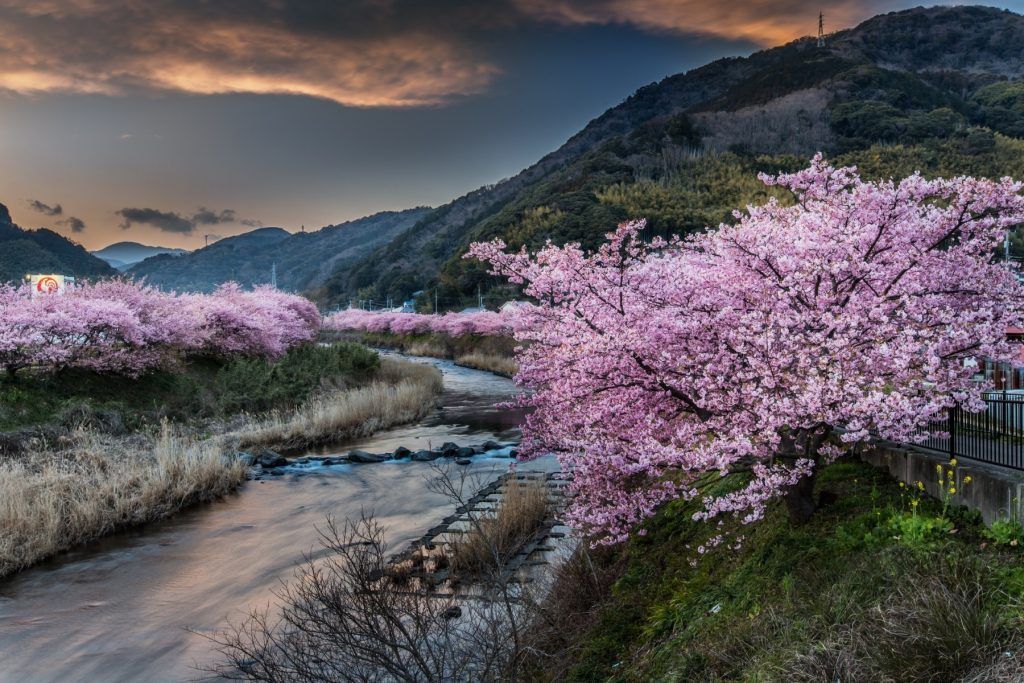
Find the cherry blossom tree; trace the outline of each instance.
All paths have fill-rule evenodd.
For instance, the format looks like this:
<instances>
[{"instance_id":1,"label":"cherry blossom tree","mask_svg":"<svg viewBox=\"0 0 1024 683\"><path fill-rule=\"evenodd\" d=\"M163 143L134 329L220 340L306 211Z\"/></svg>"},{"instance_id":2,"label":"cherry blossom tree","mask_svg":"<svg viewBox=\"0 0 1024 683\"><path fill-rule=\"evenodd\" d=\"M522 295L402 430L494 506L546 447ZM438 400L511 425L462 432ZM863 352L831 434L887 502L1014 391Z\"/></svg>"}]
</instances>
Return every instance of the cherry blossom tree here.
<instances>
[{"instance_id":1,"label":"cherry blossom tree","mask_svg":"<svg viewBox=\"0 0 1024 683\"><path fill-rule=\"evenodd\" d=\"M0 363L13 378L19 369L33 367L53 371L71 367L135 376L158 367L169 367L189 355L212 355L224 358L241 355L274 359L296 345L314 340L320 326L320 316L315 306L306 299L267 288L246 291L230 283L211 295L167 293L123 279L76 285L61 295L32 297L28 287L0 286Z\"/></svg>"},{"instance_id":2,"label":"cherry blossom tree","mask_svg":"<svg viewBox=\"0 0 1024 683\"><path fill-rule=\"evenodd\" d=\"M520 342L518 381L533 391L523 399L533 409L525 426L524 453L531 455L554 451L574 474L573 521L608 542L623 540L663 503L678 498L703 500L701 519L729 513L749 523L761 519L770 500L784 496L792 521L804 520L814 511L813 480L819 467L875 436L912 442L916 430L956 403L980 411L985 384L975 381L976 359L1012 360L1015 355L1004 330L1021 322L1024 287L993 255L1009 227L1024 220L1020 183L962 178L929 180L916 174L900 181L865 182L853 168L831 168L818 155L807 170L761 179L793 192L792 206L774 199L735 214L736 222L681 240L641 242L642 221L623 224L595 254L573 245L510 253L501 241L473 245L467 256L489 261L493 272L523 286L540 304L523 312L516 334ZM710 497L704 484L730 472L749 472L749 483L733 493Z\"/></svg>"},{"instance_id":3,"label":"cherry blossom tree","mask_svg":"<svg viewBox=\"0 0 1024 683\"><path fill-rule=\"evenodd\" d=\"M349 309L332 315L325 322L325 326L330 329L361 331L375 333L390 333L403 335L422 333L437 333L456 337L470 335L492 336L511 335L514 322L514 314L488 311L476 311L468 313L448 313L441 315L429 315L388 311L371 312L359 309Z\"/></svg>"}]
</instances>

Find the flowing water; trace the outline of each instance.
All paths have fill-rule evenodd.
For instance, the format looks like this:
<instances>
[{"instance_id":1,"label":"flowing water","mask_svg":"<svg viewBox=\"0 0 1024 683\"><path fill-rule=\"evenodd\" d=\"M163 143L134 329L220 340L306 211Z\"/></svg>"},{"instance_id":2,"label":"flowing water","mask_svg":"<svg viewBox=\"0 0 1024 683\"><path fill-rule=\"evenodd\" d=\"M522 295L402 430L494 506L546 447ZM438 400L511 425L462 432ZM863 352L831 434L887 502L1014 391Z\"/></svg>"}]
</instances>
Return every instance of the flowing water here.
<instances>
[{"instance_id":1,"label":"flowing water","mask_svg":"<svg viewBox=\"0 0 1024 683\"><path fill-rule=\"evenodd\" d=\"M274 588L290 576L305 553L316 550L316 528L330 514L341 520L371 509L389 529L389 546L399 550L453 510L452 502L426 488L426 480L434 473L428 464L405 461L371 465L345 465L305 470L247 483L236 495L180 513L169 520L112 536L0 582L0 680L39 683L50 681L179 681L203 678L201 667L215 661L211 643L201 635L218 632L230 620L238 621L248 609L272 603ZM444 362L422 360L436 364L445 375L443 407L420 422L382 432L370 438L321 452L345 453L350 447L383 453L403 445L414 450L452 441L464 446L489 440L507 441L518 436L519 412L494 406L512 396L515 388L509 380ZM494 478L508 469L508 458L477 456L470 467L481 479ZM553 463L544 459L533 464L535 469L553 469Z\"/></svg>"}]
</instances>

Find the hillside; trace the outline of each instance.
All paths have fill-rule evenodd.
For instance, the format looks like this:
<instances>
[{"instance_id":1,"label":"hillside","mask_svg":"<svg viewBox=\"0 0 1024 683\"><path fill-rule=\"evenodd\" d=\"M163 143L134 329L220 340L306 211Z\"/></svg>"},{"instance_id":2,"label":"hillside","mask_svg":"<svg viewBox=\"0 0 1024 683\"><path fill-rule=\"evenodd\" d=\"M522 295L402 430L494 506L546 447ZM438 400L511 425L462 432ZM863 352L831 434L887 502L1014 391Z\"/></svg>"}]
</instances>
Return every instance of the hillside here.
<instances>
[{"instance_id":1,"label":"hillside","mask_svg":"<svg viewBox=\"0 0 1024 683\"><path fill-rule=\"evenodd\" d=\"M102 259L119 270L125 270L132 265L152 256L162 254L181 255L188 252L184 249L145 245L130 241L124 241L112 244L102 249L91 252L94 256Z\"/></svg>"},{"instance_id":2,"label":"hillside","mask_svg":"<svg viewBox=\"0 0 1024 683\"><path fill-rule=\"evenodd\" d=\"M25 230L13 224L7 207L0 203L0 282L20 282L25 274L35 272L59 273L80 278L95 278L113 275L117 272L104 261L92 255L81 246L48 229Z\"/></svg>"},{"instance_id":3,"label":"hillside","mask_svg":"<svg viewBox=\"0 0 1024 683\"><path fill-rule=\"evenodd\" d=\"M653 233L687 232L728 220L731 209L766 196L755 174L799 167L816 151L825 151L838 161L856 163L872 174L885 175L921 170L925 173L1024 174L1020 139L1024 132L1024 57L1024 17L1007 11L980 7L944 7L893 12L830 36L824 49L808 38L741 58L724 59L645 87L594 120L561 147L511 179L479 189L425 215L411 229L375 251L354 268L337 269L316 294L331 303L351 297L402 299L417 290L430 290L421 303L426 308L433 289L439 287L442 307L457 308L472 300L479 285L492 294L492 303L512 294L486 275L480 266L459 259L470 241L499 236L514 246L578 240L590 247L615 223L633 217L648 217Z\"/></svg>"},{"instance_id":4,"label":"hillside","mask_svg":"<svg viewBox=\"0 0 1024 683\"><path fill-rule=\"evenodd\" d=\"M280 228L263 228L220 240L196 251L180 255L163 254L151 257L131 267L128 272L132 277L145 278L147 283L166 289L200 291L211 291L221 283L232 280L246 286L268 283L275 263L279 288L291 291L317 291L326 276L337 269L344 270L371 251L413 225L429 209L419 208L398 212L382 212L365 218L326 227L312 232L290 233Z\"/></svg>"}]
</instances>

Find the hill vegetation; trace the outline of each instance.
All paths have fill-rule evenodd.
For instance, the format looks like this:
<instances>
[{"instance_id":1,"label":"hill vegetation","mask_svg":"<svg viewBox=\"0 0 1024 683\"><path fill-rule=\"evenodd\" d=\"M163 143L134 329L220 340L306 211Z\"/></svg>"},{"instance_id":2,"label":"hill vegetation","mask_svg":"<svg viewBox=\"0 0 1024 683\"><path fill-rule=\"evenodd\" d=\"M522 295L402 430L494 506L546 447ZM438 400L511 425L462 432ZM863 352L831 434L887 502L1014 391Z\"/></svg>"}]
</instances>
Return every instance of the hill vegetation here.
<instances>
[{"instance_id":1,"label":"hill vegetation","mask_svg":"<svg viewBox=\"0 0 1024 683\"><path fill-rule=\"evenodd\" d=\"M130 268L129 274L163 290L211 292L226 281L234 281L246 287L269 283L275 264L278 286L284 290L318 292L334 271L346 271L373 249L385 243L412 225L429 210L422 208L397 212L383 212L364 218L308 232L290 233L280 228L263 228L220 240L196 251L184 254L161 254L146 259Z\"/></svg>"},{"instance_id":2,"label":"hill vegetation","mask_svg":"<svg viewBox=\"0 0 1024 683\"><path fill-rule=\"evenodd\" d=\"M480 286L493 304L517 294L488 276L480 264L460 259L470 242L499 236L514 247L578 241L591 248L619 221L646 216L652 234L686 233L730 219L732 208L766 199L756 173L796 170L816 151L826 151L837 163L860 165L869 177L901 175L918 170L928 176L968 173L985 176L1022 175L1020 136L1024 135L1024 88L1018 80L1024 73L1024 17L1007 11L980 7L913 9L882 15L830 37L824 49L808 38L742 58L724 59L645 87L591 122L564 145L515 177L470 193L422 216L413 226L357 263L337 270L312 292L328 304L349 299L402 299L424 290L420 308L428 311L436 288L443 310L470 305Z\"/></svg>"},{"instance_id":3,"label":"hill vegetation","mask_svg":"<svg viewBox=\"0 0 1024 683\"><path fill-rule=\"evenodd\" d=\"M25 230L14 224L6 207L0 203L0 282L20 282L25 274L37 272L63 274L79 278L94 279L113 275L117 272L104 261L92 255L83 247L48 229Z\"/></svg>"}]
</instances>

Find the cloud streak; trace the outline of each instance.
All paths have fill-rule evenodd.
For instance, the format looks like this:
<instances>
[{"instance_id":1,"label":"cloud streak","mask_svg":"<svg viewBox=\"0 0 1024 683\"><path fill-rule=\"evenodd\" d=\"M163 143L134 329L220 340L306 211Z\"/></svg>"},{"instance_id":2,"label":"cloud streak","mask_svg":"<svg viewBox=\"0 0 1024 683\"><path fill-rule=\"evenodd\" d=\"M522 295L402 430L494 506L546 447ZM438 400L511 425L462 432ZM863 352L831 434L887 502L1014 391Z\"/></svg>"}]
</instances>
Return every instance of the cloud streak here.
<instances>
[{"instance_id":1,"label":"cloud streak","mask_svg":"<svg viewBox=\"0 0 1024 683\"><path fill-rule=\"evenodd\" d=\"M68 226L73 233L80 233L84 231L86 227L86 223L80 218L73 216L68 216L68 217L57 222L58 224Z\"/></svg>"},{"instance_id":2,"label":"cloud streak","mask_svg":"<svg viewBox=\"0 0 1024 683\"><path fill-rule=\"evenodd\" d=\"M163 0L125 0L115 3L99 3L88 0L7 0L0 4L0 88L27 94L66 92L124 95L138 90L175 91L202 94L249 93L305 95L356 107L440 105L454 97L481 92L500 70L469 42L444 30L437 16L421 27L409 20L423 12L397 12L393 2L358 0L351 2L289 2L281 0L226 0L216 3Z\"/></svg>"},{"instance_id":3,"label":"cloud streak","mask_svg":"<svg viewBox=\"0 0 1024 683\"><path fill-rule=\"evenodd\" d=\"M63 207L59 204L50 205L36 199L31 199L26 202L32 210L47 216L54 217L59 216L63 214Z\"/></svg>"},{"instance_id":4,"label":"cloud streak","mask_svg":"<svg viewBox=\"0 0 1024 683\"><path fill-rule=\"evenodd\" d=\"M250 219L239 219L235 210L229 209L218 211L202 207L190 215L150 208L127 207L114 212L122 218L120 229L127 230L136 225L148 225L164 232L182 234L192 234L198 227L230 223L236 223L249 226L260 226L261 222Z\"/></svg>"},{"instance_id":5,"label":"cloud streak","mask_svg":"<svg viewBox=\"0 0 1024 683\"><path fill-rule=\"evenodd\" d=\"M825 15L829 30L848 28L880 12L913 6L921 3L886 0L825 0L815 5L789 0L746 0L742 2L716 2L705 0L516 0L516 4L524 13L537 19L566 25L609 24L631 25L648 31L703 35L746 40L765 47L781 44L802 36L816 34L819 8Z\"/></svg>"}]
</instances>

